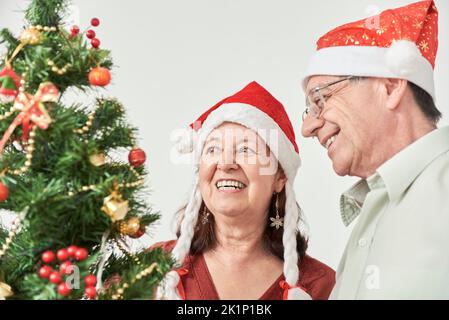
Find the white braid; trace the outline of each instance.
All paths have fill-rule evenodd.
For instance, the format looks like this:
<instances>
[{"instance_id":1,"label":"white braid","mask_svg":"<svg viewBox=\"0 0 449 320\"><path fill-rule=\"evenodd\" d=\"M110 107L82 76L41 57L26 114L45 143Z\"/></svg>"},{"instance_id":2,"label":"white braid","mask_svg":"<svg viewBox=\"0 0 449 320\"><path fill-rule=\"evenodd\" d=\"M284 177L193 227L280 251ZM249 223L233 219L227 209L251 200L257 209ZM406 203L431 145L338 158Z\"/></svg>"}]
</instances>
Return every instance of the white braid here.
<instances>
[{"instance_id":1,"label":"white braid","mask_svg":"<svg viewBox=\"0 0 449 320\"><path fill-rule=\"evenodd\" d=\"M193 237L198 218L198 214L202 203L202 199L198 181L198 174L195 179L194 186L192 193L184 213L184 216L180 228L180 236L171 254L178 267L182 265L185 258L188 255ZM180 278L176 271L171 271L166 274L164 279L160 284L157 290L156 299L181 300L177 288Z\"/></svg>"},{"instance_id":2,"label":"white braid","mask_svg":"<svg viewBox=\"0 0 449 320\"><path fill-rule=\"evenodd\" d=\"M297 282L299 277L298 262L298 258L296 238L296 227L298 222L299 216L294 195L294 191L293 191L289 181L288 180L285 186L286 190L286 202L285 206L284 229L283 235L284 255L284 273L287 283L291 286L295 286Z\"/></svg>"},{"instance_id":3,"label":"white braid","mask_svg":"<svg viewBox=\"0 0 449 320\"><path fill-rule=\"evenodd\" d=\"M169 271L165 276L163 280L158 287L156 293L156 299L159 300L181 300L179 293L177 289L177 286L180 280L179 274L175 271Z\"/></svg>"},{"instance_id":4,"label":"white braid","mask_svg":"<svg viewBox=\"0 0 449 320\"><path fill-rule=\"evenodd\" d=\"M297 206L295 193L289 180L285 185L286 193L286 198L284 222L283 242L284 250L284 275L288 284L291 288L288 293L288 300L298 300L311 299L307 293L296 287L299 277L299 275L297 245L296 236L297 238L297 227L299 220L299 210Z\"/></svg>"},{"instance_id":5,"label":"white braid","mask_svg":"<svg viewBox=\"0 0 449 320\"><path fill-rule=\"evenodd\" d=\"M191 242L193 238L196 224L198 219L198 215L202 202L201 192L200 191L198 182L198 178L196 178L196 186L193 190L192 195L186 208L182 222L180 228L180 236L172 252L172 256L179 265L182 265L184 259L188 254L190 250Z\"/></svg>"}]
</instances>

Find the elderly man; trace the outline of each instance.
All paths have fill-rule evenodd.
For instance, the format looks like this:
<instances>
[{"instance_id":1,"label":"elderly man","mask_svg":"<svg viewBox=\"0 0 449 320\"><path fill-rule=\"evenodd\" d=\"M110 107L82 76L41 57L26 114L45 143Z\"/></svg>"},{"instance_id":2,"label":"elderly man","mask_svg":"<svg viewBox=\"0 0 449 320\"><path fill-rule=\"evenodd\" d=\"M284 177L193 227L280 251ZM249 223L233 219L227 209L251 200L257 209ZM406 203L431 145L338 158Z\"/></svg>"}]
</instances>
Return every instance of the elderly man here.
<instances>
[{"instance_id":1,"label":"elderly man","mask_svg":"<svg viewBox=\"0 0 449 320\"><path fill-rule=\"evenodd\" d=\"M358 221L354 228L337 271L337 282L330 298L337 299L449 299L449 127L437 129L437 123L441 116L434 103L435 98L433 72L437 49L438 13L433 1L421 1L408 6L383 12L379 16L344 25L331 31L319 39L317 51L312 58L303 84L307 97L307 108L304 114L302 132L305 137L315 137L326 149L336 174L361 177L360 181L341 196L340 209L344 224L348 225L358 216Z\"/></svg>"}]
</instances>

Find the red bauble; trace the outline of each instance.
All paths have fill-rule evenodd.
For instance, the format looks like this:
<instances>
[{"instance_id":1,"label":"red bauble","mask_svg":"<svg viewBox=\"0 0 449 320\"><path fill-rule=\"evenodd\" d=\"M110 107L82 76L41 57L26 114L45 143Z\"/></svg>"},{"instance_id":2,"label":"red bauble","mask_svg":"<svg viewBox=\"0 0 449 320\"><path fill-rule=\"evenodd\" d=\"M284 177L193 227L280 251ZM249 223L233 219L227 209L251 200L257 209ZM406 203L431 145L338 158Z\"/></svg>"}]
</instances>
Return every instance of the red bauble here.
<instances>
[{"instance_id":1,"label":"red bauble","mask_svg":"<svg viewBox=\"0 0 449 320\"><path fill-rule=\"evenodd\" d=\"M2 202L6 200L8 198L9 194L9 189L6 185L1 182L0 183L0 202Z\"/></svg>"},{"instance_id":2,"label":"red bauble","mask_svg":"<svg viewBox=\"0 0 449 320\"><path fill-rule=\"evenodd\" d=\"M75 257L75 254L78 249L79 248L74 245L72 245L67 248L67 253L68 253L70 257Z\"/></svg>"},{"instance_id":3,"label":"red bauble","mask_svg":"<svg viewBox=\"0 0 449 320\"><path fill-rule=\"evenodd\" d=\"M97 18L92 18L91 21L91 25L95 27L96 27L100 24L100 20Z\"/></svg>"},{"instance_id":4,"label":"red bauble","mask_svg":"<svg viewBox=\"0 0 449 320\"><path fill-rule=\"evenodd\" d=\"M93 286L89 286L85 288L85 292L86 296L90 299L94 299L96 296L96 288Z\"/></svg>"},{"instance_id":5,"label":"red bauble","mask_svg":"<svg viewBox=\"0 0 449 320\"><path fill-rule=\"evenodd\" d=\"M63 296L67 296L71 293L71 289L68 284L64 282L58 285L58 293Z\"/></svg>"},{"instance_id":6,"label":"red bauble","mask_svg":"<svg viewBox=\"0 0 449 320\"><path fill-rule=\"evenodd\" d=\"M81 261L85 260L88 256L88 251L86 249L82 248L78 248L78 249L75 253L75 258L77 261Z\"/></svg>"},{"instance_id":7,"label":"red bauble","mask_svg":"<svg viewBox=\"0 0 449 320\"><path fill-rule=\"evenodd\" d=\"M86 37L90 39L96 38L95 37L96 34L94 30L88 30L86 33Z\"/></svg>"},{"instance_id":8,"label":"red bauble","mask_svg":"<svg viewBox=\"0 0 449 320\"><path fill-rule=\"evenodd\" d=\"M41 267L38 272L40 277L46 279L44 278L48 278L52 272L53 271L51 267L47 265L45 265Z\"/></svg>"},{"instance_id":9,"label":"red bauble","mask_svg":"<svg viewBox=\"0 0 449 320\"><path fill-rule=\"evenodd\" d=\"M9 194L9 190L7 186L4 183L0 182L0 202L2 202L8 199Z\"/></svg>"},{"instance_id":10,"label":"red bauble","mask_svg":"<svg viewBox=\"0 0 449 320\"><path fill-rule=\"evenodd\" d=\"M98 38L94 38L91 40L91 44L93 48L99 48L99 47L101 43L99 39Z\"/></svg>"},{"instance_id":11,"label":"red bauble","mask_svg":"<svg viewBox=\"0 0 449 320\"><path fill-rule=\"evenodd\" d=\"M73 271L72 264L70 261L66 261L61 264L59 269L61 273L68 275Z\"/></svg>"},{"instance_id":12,"label":"red bauble","mask_svg":"<svg viewBox=\"0 0 449 320\"><path fill-rule=\"evenodd\" d=\"M144 229L139 229L135 234L131 235L128 235L132 238L137 239L144 235L145 233L145 229L143 228Z\"/></svg>"},{"instance_id":13,"label":"red bauble","mask_svg":"<svg viewBox=\"0 0 449 320\"><path fill-rule=\"evenodd\" d=\"M141 166L146 160L146 156L145 152L141 149L140 148L136 148L131 150L128 156L129 163L133 166L136 167Z\"/></svg>"},{"instance_id":14,"label":"red bauble","mask_svg":"<svg viewBox=\"0 0 449 320\"><path fill-rule=\"evenodd\" d=\"M47 263L51 263L55 258L55 254L51 251L49 251L51 250L47 251L42 254L42 258L43 262Z\"/></svg>"},{"instance_id":15,"label":"red bauble","mask_svg":"<svg viewBox=\"0 0 449 320\"><path fill-rule=\"evenodd\" d=\"M73 25L71 29L71 35L74 36L78 34L80 30L78 26L77 25Z\"/></svg>"},{"instance_id":16,"label":"red bauble","mask_svg":"<svg viewBox=\"0 0 449 320\"><path fill-rule=\"evenodd\" d=\"M87 287L91 287L96 285L96 280L97 282L95 275L91 275L93 274L86 276L84 280L85 283Z\"/></svg>"},{"instance_id":17,"label":"red bauble","mask_svg":"<svg viewBox=\"0 0 449 320\"><path fill-rule=\"evenodd\" d=\"M62 279L62 277L60 273L60 272L55 271L53 272L49 275L49 279L51 283L57 284L61 283Z\"/></svg>"},{"instance_id":18,"label":"red bauble","mask_svg":"<svg viewBox=\"0 0 449 320\"><path fill-rule=\"evenodd\" d=\"M105 86L109 84L111 79L110 71L106 68L102 67L94 67L89 73L88 78L91 85L98 86Z\"/></svg>"},{"instance_id":19,"label":"red bauble","mask_svg":"<svg viewBox=\"0 0 449 320\"><path fill-rule=\"evenodd\" d=\"M64 261L68 259L69 258L69 254L67 250L68 249L61 249L57 251L57 257L59 261Z\"/></svg>"}]
</instances>

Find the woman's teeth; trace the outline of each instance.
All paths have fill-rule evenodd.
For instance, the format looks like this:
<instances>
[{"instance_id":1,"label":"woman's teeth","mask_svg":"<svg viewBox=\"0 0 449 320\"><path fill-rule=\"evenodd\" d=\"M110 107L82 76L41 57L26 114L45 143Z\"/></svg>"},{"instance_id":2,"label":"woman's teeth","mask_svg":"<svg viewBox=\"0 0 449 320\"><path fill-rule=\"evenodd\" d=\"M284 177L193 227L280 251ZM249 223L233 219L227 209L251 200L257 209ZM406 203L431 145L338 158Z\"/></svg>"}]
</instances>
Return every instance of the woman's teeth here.
<instances>
[{"instance_id":1,"label":"woman's teeth","mask_svg":"<svg viewBox=\"0 0 449 320\"><path fill-rule=\"evenodd\" d=\"M326 149L330 149L329 148L331 145L335 140L337 135L335 135L333 136L327 140L327 141L325 145Z\"/></svg>"},{"instance_id":2,"label":"woman's teeth","mask_svg":"<svg viewBox=\"0 0 449 320\"><path fill-rule=\"evenodd\" d=\"M221 180L223 181L218 181L216 184L217 189L222 190L233 190L242 189L246 187L246 185L239 181L227 180Z\"/></svg>"}]
</instances>

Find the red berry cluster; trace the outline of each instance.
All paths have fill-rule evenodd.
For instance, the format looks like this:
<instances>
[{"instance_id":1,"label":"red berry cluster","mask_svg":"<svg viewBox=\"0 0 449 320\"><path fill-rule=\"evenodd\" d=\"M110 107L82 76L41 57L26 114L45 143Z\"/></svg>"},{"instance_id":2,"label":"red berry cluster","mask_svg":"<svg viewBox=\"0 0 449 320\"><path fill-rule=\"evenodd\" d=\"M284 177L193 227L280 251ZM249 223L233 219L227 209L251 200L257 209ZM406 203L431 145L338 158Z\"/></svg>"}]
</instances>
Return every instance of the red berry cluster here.
<instances>
[{"instance_id":1,"label":"red berry cluster","mask_svg":"<svg viewBox=\"0 0 449 320\"><path fill-rule=\"evenodd\" d=\"M52 283L58 285L57 289L59 294L63 296L68 296L72 291L69 285L64 281L63 276L71 274L73 270L72 267L74 261L82 261L88 258L88 251L84 248L82 248L72 245L67 248L60 249L55 253L49 250L44 252L42 255L42 260L45 264L38 271L40 278L47 279ZM85 286L85 295L90 299L94 299L96 295L96 291L95 287L96 283L96 277L91 274L84 278ZM59 269L57 266L55 271L49 264L56 263L59 261Z\"/></svg>"},{"instance_id":2,"label":"red berry cluster","mask_svg":"<svg viewBox=\"0 0 449 320\"><path fill-rule=\"evenodd\" d=\"M96 38L96 34L94 30L90 29L86 31L86 36L91 42L92 47L95 48L99 48L100 44L100 39ZM71 31L70 38L74 38L75 36L79 34L80 30L78 26L74 25L73 27L72 25ZM100 25L100 20L97 18L92 18L91 21L91 26L96 27Z\"/></svg>"}]
</instances>

